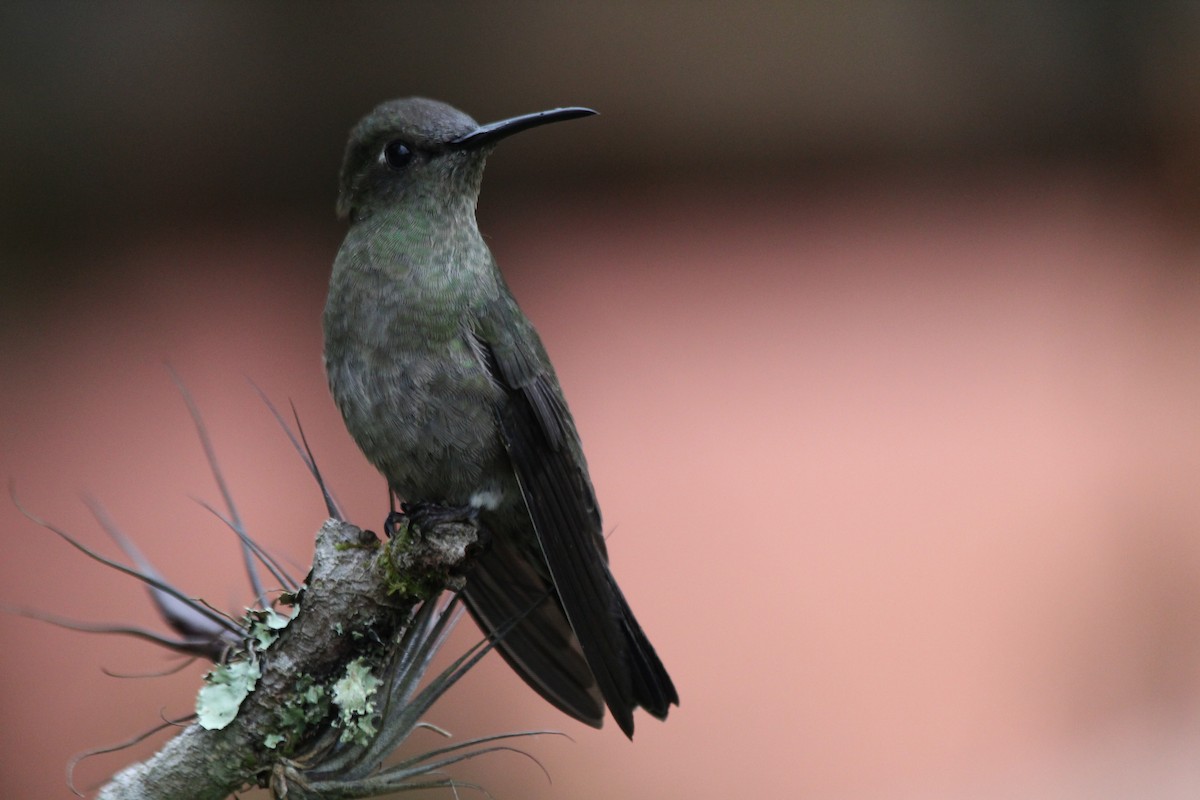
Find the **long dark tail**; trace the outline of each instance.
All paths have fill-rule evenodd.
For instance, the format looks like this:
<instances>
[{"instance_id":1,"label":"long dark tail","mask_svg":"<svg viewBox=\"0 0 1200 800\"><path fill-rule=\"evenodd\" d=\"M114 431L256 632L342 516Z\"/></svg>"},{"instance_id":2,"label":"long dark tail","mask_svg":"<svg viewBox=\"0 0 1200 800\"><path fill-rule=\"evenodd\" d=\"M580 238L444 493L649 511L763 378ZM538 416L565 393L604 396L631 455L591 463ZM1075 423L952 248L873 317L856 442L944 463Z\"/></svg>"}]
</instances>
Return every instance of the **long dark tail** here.
<instances>
[{"instance_id":1,"label":"long dark tail","mask_svg":"<svg viewBox=\"0 0 1200 800\"><path fill-rule=\"evenodd\" d=\"M659 719L666 719L670 705L678 705L679 699L675 686L660 659L638 623L632 611L609 571L608 582L618 605L618 617L628 645L627 659L635 705L645 708L647 712ZM632 739L632 720L627 728L622 724L622 729Z\"/></svg>"},{"instance_id":2,"label":"long dark tail","mask_svg":"<svg viewBox=\"0 0 1200 800\"><path fill-rule=\"evenodd\" d=\"M640 706L659 719L666 718L670 705L679 703L676 688L606 567L608 597L596 599L594 613L602 617L598 624L617 627L623 648L591 647L590 658L603 662L593 667L574 633L551 584L513 543L498 536L470 573L464 594L469 610L483 629L491 633L517 617L522 620L510 628L496 647L512 668L542 697L568 715L594 727L601 727L606 704L623 732L632 738L634 709ZM602 692L593 671L600 669L620 683L617 691Z\"/></svg>"}]
</instances>

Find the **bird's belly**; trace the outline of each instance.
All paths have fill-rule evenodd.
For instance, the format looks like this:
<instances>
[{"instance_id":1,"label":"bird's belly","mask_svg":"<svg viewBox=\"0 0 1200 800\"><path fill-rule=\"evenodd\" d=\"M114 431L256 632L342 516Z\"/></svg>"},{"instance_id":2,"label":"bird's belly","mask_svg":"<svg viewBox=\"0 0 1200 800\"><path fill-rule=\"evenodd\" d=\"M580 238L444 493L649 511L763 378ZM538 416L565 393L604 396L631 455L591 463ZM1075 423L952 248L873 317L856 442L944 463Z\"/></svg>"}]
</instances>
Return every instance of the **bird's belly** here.
<instances>
[{"instance_id":1,"label":"bird's belly","mask_svg":"<svg viewBox=\"0 0 1200 800\"><path fill-rule=\"evenodd\" d=\"M492 382L475 359L448 347L445 352L389 350L386 354L361 354L326 357L331 391L357 444L399 495L406 500L441 503L449 505L488 504L494 497L509 494L507 460L494 412L501 389Z\"/></svg>"}]
</instances>

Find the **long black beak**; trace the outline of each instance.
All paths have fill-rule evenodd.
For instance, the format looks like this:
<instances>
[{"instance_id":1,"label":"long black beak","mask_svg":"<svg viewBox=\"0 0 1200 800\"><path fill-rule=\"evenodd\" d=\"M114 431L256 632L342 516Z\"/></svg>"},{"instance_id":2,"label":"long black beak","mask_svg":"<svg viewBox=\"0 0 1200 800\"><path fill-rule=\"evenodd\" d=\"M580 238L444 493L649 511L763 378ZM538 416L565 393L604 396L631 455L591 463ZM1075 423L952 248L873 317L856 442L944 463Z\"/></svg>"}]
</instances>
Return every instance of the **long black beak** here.
<instances>
[{"instance_id":1,"label":"long black beak","mask_svg":"<svg viewBox=\"0 0 1200 800\"><path fill-rule=\"evenodd\" d=\"M543 111L515 117L483 125L473 131L448 142L448 146L454 149L476 149L491 145L513 134L538 126L550 123L569 120L597 114L594 110L581 107L567 107Z\"/></svg>"}]
</instances>

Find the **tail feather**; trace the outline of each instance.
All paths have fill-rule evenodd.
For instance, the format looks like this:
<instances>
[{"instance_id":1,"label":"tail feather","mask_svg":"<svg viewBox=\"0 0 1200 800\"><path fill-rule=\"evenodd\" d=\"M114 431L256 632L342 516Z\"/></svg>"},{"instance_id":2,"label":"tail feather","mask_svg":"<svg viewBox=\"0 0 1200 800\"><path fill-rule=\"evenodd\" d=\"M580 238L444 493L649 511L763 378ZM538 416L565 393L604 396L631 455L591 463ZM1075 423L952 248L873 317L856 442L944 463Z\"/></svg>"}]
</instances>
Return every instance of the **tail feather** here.
<instances>
[{"instance_id":1,"label":"tail feather","mask_svg":"<svg viewBox=\"0 0 1200 800\"><path fill-rule=\"evenodd\" d=\"M520 557L518 549L498 538L471 571L464 594L468 609L484 631L489 634L518 619L497 644L497 649L517 674L546 700L563 712L593 727L601 727L604 714L604 704L595 680L549 582Z\"/></svg>"},{"instance_id":2,"label":"tail feather","mask_svg":"<svg viewBox=\"0 0 1200 800\"><path fill-rule=\"evenodd\" d=\"M604 659L603 670L620 675L630 688L625 698L602 697L590 663L585 657L550 581L523 558L522 550L506 537L497 537L470 573L464 595L467 606L481 627L490 633L518 619L497 644L498 651L525 682L558 709L589 726L601 727L606 704L626 735L632 734L632 711L639 706L658 719L666 719L670 706L679 703L676 688L608 569L604 568L607 598L595 598L605 614L611 614L625 646L616 651L593 652L591 657Z\"/></svg>"},{"instance_id":3,"label":"tail feather","mask_svg":"<svg viewBox=\"0 0 1200 800\"><path fill-rule=\"evenodd\" d=\"M679 698L674 684L650 642L637 621L632 611L611 574L609 573L609 584L619 604L620 621L628 644L627 654L635 703L660 720L667 717L670 705L679 705Z\"/></svg>"}]
</instances>

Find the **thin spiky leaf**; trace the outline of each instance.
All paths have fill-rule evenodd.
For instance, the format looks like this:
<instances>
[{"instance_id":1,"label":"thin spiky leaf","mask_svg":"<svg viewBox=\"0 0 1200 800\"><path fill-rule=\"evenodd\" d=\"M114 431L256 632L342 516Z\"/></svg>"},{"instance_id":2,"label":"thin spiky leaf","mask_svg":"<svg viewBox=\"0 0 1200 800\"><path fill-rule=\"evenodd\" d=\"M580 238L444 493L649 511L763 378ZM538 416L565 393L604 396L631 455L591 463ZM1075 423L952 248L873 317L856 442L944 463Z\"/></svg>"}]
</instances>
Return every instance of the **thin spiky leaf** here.
<instances>
[{"instance_id":1,"label":"thin spiky leaf","mask_svg":"<svg viewBox=\"0 0 1200 800\"><path fill-rule=\"evenodd\" d=\"M146 588L161 617L174 630L189 641L208 639L213 641L224 640L226 646L237 645L238 637L226 636L227 632L224 626L218 626L199 610L196 603L179 600L169 593L148 584ZM84 501L93 516L109 536L136 565L141 574L167 584L164 577L125 534L119 529L98 500L85 494Z\"/></svg>"},{"instance_id":2,"label":"thin spiky leaf","mask_svg":"<svg viewBox=\"0 0 1200 800\"><path fill-rule=\"evenodd\" d=\"M323 497L328 515L340 521L344 519L340 508L322 476L306 437L294 403L289 400L299 437L299 441L276 407L264 391L251 379L250 383L284 432L318 485Z\"/></svg>"},{"instance_id":3,"label":"thin spiky leaf","mask_svg":"<svg viewBox=\"0 0 1200 800\"><path fill-rule=\"evenodd\" d=\"M208 502L199 497L191 496L193 500L227 526L238 538L244 550L248 548L253 555L262 564L285 591L294 592L299 588L299 583L291 577L271 554L244 531L238 528L236 522L223 514Z\"/></svg>"},{"instance_id":4,"label":"thin spiky leaf","mask_svg":"<svg viewBox=\"0 0 1200 800\"><path fill-rule=\"evenodd\" d=\"M395 658L386 672L388 690L380 720L378 734L357 760L356 768L349 770L348 777L365 775L403 743L417 726L420 718L436 699L467 670L460 665L478 648L478 643L432 680L433 694L428 686L414 698L414 694L432 659L462 614L456 595L441 611L436 623L419 638L421 646L407 658Z\"/></svg>"},{"instance_id":5,"label":"thin spiky leaf","mask_svg":"<svg viewBox=\"0 0 1200 800\"><path fill-rule=\"evenodd\" d=\"M87 750L77 754L69 759L66 768L68 786L73 793L81 797L85 796L74 786L74 771L78 764L87 759L96 756L120 751L132 747L159 732L167 728L177 725L178 721L165 720L160 724L155 726L120 743Z\"/></svg>"},{"instance_id":6,"label":"thin spiky leaf","mask_svg":"<svg viewBox=\"0 0 1200 800\"><path fill-rule=\"evenodd\" d=\"M123 635L141 639L184 655L211 657L213 652L222 653L227 645L206 638L186 639L173 639L148 629L116 623L96 623L72 619L32 609L0 605L0 610L70 630L87 633Z\"/></svg>"},{"instance_id":7,"label":"thin spiky leaf","mask_svg":"<svg viewBox=\"0 0 1200 800\"><path fill-rule=\"evenodd\" d=\"M240 627L230 619L193 598L190 598L168 583L100 554L80 542L64 530L28 511L20 502L15 493L15 486L10 483L10 495L14 504L27 519L57 535L73 547L94 560L166 593L178 600L193 606L211 620L232 633L240 634Z\"/></svg>"},{"instance_id":8,"label":"thin spiky leaf","mask_svg":"<svg viewBox=\"0 0 1200 800\"><path fill-rule=\"evenodd\" d=\"M176 674L182 671L192 664L197 660L197 656L190 656L182 659L178 665L161 671L144 673L120 673L102 666L100 671L106 676L118 679L139 679L165 677Z\"/></svg>"},{"instance_id":9,"label":"thin spiky leaf","mask_svg":"<svg viewBox=\"0 0 1200 800\"><path fill-rule=\"evenodd\" d=\"M561 732L548 730L534 730L499 734L477 737L423 753L392 765L380 772L382 773L400 772L420 768L440 768L454 762L444 761L429 761L445 755L455 754L467 758L498 750L508 750L526 756L541 768L549 781L550 777L544 765L534 756L516 748L501 746L472 750L466 754L459 752L494 742L517 738L524 738L541 735L550 735L567 736Z\"/></svg>"},{"instance_id":10,"label":"thin spiky leaf","mask_svg":"<svg viewBox=\"0 0 1200 800\"><path fill-rule=\"evenodd\" d=\"M261 607L266 607L266 594L255 566L251 549L246 542L245 529L233 499L232 494L220 468L214 447L197 404L179 375L170 364L165 364L168 372L181 394L196 429L209 466L229 513L230 524L239 534L242 550L243 564L257 601Z\"/></svg>"}]
</instances>

